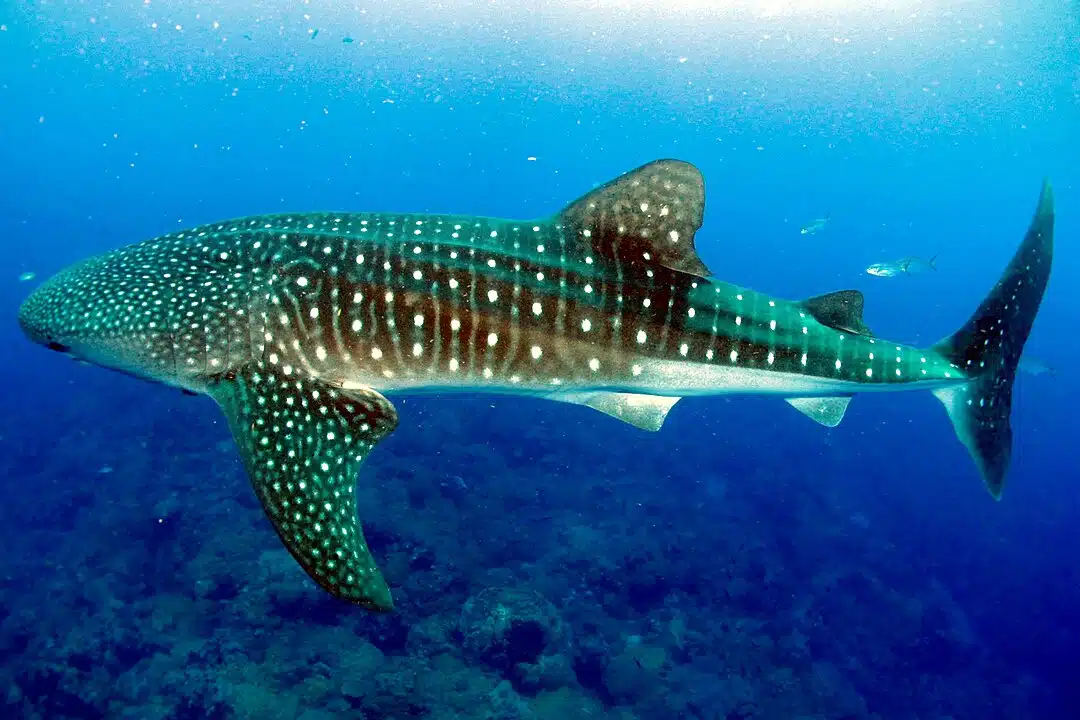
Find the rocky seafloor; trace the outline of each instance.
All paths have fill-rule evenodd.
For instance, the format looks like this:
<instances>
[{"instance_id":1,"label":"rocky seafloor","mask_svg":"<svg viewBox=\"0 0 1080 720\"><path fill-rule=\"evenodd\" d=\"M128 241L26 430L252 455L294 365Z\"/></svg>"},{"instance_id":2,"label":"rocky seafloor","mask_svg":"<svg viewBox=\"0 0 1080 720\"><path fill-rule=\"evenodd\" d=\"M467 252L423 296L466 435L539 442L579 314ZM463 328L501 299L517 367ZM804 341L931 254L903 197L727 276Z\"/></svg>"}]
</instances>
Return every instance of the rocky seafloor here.
<instances>
[{"instance_id":1,"label":"rocky seafloor","mask_svg":"<svg viewBox=\"0 0 1080 720\"><path fill-rule=\"evenodd\" d=\"M358 489L366 535L395 593L397 612L372 616L318 591L280 546L246 482L236 453L212 403L120 381L93 379L90 388L25 429L9 422L4 437L0 582L0 718L181 718L514 720L592 718L599 720L815 718L1068 718L1077 699L1031 657L1069 645L1045 609L1008 593L1026 578L994 584L1023 565L1006 553L964 572L987 539L941 548L949 534L911 532L912 519L879 496L808 479L845 470L846 450L809 433L791 446L777 443L801 418L789 417L760 431L760 448L726 443L718 421L705 429L694 407L679 408L660 435L643 434L581 409L505 400L402 401L402 426L364 465ZM873 484L893 471L880 466L858 481Z\"/></svg>"}]
</instances>

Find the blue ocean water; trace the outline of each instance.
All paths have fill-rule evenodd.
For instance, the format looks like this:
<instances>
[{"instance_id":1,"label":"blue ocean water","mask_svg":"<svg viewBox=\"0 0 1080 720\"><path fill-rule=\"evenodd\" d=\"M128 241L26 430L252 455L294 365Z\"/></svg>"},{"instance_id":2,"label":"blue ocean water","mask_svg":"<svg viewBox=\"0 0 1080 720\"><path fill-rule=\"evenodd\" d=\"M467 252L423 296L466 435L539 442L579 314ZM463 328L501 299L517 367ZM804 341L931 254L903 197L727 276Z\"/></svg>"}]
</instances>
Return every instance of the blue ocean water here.
<instances>
[{"instance_id":1,"label":"blue ocean water","mask_svg":"<svg viewBox=\"0 0 1080 720\"><path fill-rule=\"evenodd\" d=\"M777 0L773 2L291 2L86 2L0 5L0 236L7 270L0 276L0 538L0 714L14 718L599 718L612 720L778 718L1066 718L1080 716L1080 575L1080 460L1073 421L1077 396L1080 154L1080 9L1075 2ZM681 401L660 433L647 434L581 407L498 396L395 397L402 424L367 460L357 486L366 534L399 603L395 614L372 616L322 594L289 558L257 505L220 412L211 401L75 363L27 343L15 322L19 304L42 279L85 256L203 222L274 211L385 210L542 217L626 170L661 156L690 160L705 173L708 201L697 249L718 277L791 299L852 287L866 293L866 323L882 336L927 346L961 326L996 280L1026 229L1044 175L1053 180L1058 208L1054 273L1027 351L1055 372L1020 375L1015 391L1013 468L1001 503L991 500L936 400L922 393L859 396L839 428L822 429L774 398L700 398ZM866 275L869 263L937 255L937 270L889 279ZM823 230L804 236L799 228L827 214Z\"/></svg>"}]
</instances>

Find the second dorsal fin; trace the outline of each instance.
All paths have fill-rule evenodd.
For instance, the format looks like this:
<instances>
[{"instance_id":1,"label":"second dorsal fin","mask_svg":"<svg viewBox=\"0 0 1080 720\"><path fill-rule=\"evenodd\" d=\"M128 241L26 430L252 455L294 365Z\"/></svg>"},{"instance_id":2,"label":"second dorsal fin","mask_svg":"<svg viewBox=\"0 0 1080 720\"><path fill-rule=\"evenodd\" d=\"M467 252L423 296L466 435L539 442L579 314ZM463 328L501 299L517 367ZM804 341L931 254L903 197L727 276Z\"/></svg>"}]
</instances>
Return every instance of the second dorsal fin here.
<instances>
[{"instance_id":1,"label":"second dorsal fin","mask_svg":"<svg viewBox=\"0 0 1080 720\"><path fill-rule=\"evenodd\" d=\"M576 238L597 255L633 266L659 266L707 278L711 274L700 259L694 246L694 236L702 223L704 207L704 183L701 173L691 164L676 160L657 160L625 174L592 191L565 208L556 219Z\"/></svg>"},{"instance_id":2,"label":"second dorsal fin","mask_svg":"<svg viewBox=\"0 0 1080 720\"><path fill-rule=\"evenodd\" d=\"M821 323L829 327L851 333L868 336L873 335L863 321L864 296L859 290L843 290L810 298L804 301L803 305L812 316Z\"/></svg>"}]
</instances>

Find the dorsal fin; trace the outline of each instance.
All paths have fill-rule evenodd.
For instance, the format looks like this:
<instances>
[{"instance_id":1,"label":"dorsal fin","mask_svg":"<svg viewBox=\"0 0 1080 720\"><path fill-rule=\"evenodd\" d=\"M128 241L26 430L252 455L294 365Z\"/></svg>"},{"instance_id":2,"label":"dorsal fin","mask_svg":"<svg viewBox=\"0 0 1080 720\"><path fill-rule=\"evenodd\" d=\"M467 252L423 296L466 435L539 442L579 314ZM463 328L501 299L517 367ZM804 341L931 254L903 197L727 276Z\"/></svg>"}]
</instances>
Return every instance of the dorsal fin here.
<instances>
[{"instance_id":1,"label":"dorsal fin","mask_svg":"<svg viewBox=\"0 0 1080 720\"><path fill-rule=\"evenodd\" d=\"M859 290L843 290L810 298L804 301L803 305L812 316L821 323L829 327L851 333L869 336L873 335L863 321L864 296Z\"/></svg>"},{"instance_id":2,"label":"dorsal fin","mask_svg":"<svg viewBox=\"0 0 1080 720\"><path fill-rule=\"evenodd\" d=\"M625 174L592 191L565 208L556 219L588 248L600 256L638 266L656 265L707 278L711 274L699 257L694 246L694 236L702 223L704 207L704 183L701 173L691 164L676 160L657 160Z\"/></svg>"}]
</instances>

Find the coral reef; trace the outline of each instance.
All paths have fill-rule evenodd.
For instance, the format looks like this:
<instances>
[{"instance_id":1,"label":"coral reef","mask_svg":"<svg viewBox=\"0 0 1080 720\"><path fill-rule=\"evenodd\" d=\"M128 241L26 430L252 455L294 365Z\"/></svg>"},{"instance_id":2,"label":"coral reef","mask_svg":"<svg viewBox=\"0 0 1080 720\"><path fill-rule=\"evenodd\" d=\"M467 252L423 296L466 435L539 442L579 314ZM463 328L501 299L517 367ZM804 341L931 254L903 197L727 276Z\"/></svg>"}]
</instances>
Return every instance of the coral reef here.
<instances>
[{"instance_id":1,"label":"coral reef","mask_svg":"<svg viewBox=\"0 0 1080 720\"><path fill-rule=\"evenodd\" d=\"M789 718L1068 718L1076 698L992 633L994 614L979 603L978 591L938 553L933 569L918 560L932 555L916 540L905 547L902 530L864 494L835 491L793 476L756 477L754 468L703 472L709 454L680 443L678 432L654 446L623 429L629 453L591 445L598 418L521 403L511 424L492 421L503 410L462 398L443 406L412 400L401 403L409 422L365 465L358 489L367 535L399 602L395 614L370 615L336 601L315 588L281 548L249 492L234 453L209 405L181 405L166 424L150 402L113 423L107 435L93 421L106 395L86 403L61 456L31 436L3 460L7 477L33 477L39 493L5 492L0 537L6 549L0 581L1 714L8 718L255 719L502 720L723 720ZM564 433L558 450L542 440L557 428ZM124 448L108 444L115 437L131 438ZM765 473L780 467L761 457Z\"/></svg>"}]
</instances>

